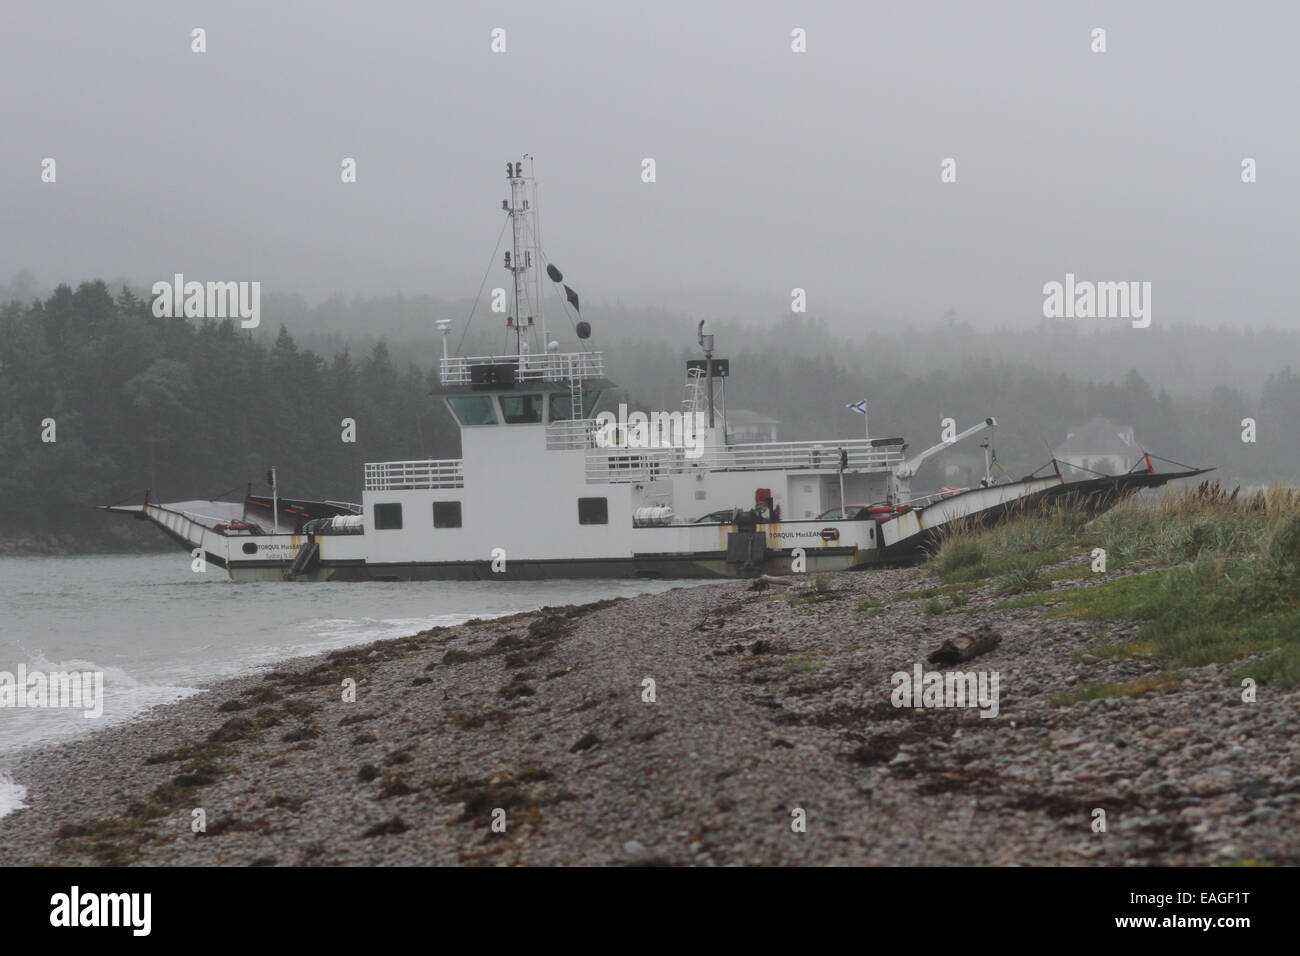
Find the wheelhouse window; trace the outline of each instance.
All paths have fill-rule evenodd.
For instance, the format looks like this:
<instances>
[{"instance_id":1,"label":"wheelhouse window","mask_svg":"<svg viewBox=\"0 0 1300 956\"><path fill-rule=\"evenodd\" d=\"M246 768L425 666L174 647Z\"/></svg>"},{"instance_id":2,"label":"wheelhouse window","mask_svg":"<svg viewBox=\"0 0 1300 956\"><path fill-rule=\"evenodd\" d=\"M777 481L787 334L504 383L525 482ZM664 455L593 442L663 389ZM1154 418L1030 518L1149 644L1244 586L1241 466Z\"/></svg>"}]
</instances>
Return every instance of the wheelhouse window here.
<instances>
[{"instance_id":1,"label":"wheelhouse window","mask_svg":"<svg viewBox=\"0 0 1300 956\"><path fill-rule=\"evenodd\" d=\"M445 401L461 426L494 425L498 423L494 400L491 396L483 395L450 396Z\"/></svg>"},{"instance_id":2,"label":"wheelhouse window","mask_svg":"<svg viewBox=\"0 0 1300 956\"><path fill-rule=\"evenodd\" d=\"M578 498L578 516L580 525L608 524L608 511L607 498L603 497Z\"/></svg>"},{"instance_id":3,"label":"wheelhouse window","mask_svg":"<svg viewBox=\"0 0 1300 956\"><path fill-rule=\"evenodd\" d=\"M401 529L403 525L402 518L402 505L398 503L386 503L374 505L374 517L376 530L394 530Z\"/></svg>"},{"instance_id":4,"label":"wheelhouse window","mask_svg":"<svg viewBox=\"0 0 1300 956\"><path fill-rule=\"evenodd\" d=\"M433 505L433 522L435 528L460 528L462 524L461 501L435 501Z\"/></svg>"},{"instance_id":5,"label":"wheelhouse window","mask_svg":"<svg viewBox=\"0 0 1300 956\"><path fill-rule=\"evenodd\" d=\"M571 420L580 416L575 415L574 404L570 395L565 393L553 393L549 400L549 421L560 421ZM592 418L601 392L599 390L585 392L582 399L582 418Z\"/></svg>"},{"instance_id":6,"label":"wheelhouse window","mask_svg":"<svg viewBox=\"0 0 1300 956\"><path fill-rule=\"evenodd\" d=\"M500 396L503 420L507 424L520 424L539 423L542 419L543 403L541 394L512 394Z\"/></svg>"}]
</instances>

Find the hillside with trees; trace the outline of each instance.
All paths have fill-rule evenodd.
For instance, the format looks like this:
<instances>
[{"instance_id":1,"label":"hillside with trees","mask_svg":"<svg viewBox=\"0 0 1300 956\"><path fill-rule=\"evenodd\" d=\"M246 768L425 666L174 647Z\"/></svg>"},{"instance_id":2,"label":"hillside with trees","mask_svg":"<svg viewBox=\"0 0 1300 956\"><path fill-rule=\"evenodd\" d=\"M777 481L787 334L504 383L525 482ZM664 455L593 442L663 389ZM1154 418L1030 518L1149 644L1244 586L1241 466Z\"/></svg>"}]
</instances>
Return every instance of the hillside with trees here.
<instances>
[{"instance_id":1,"label":"hillside with trees","mask_svg":"<svg viewBox=\"0 0 1300 956\"><path fill-rule=\"evenodd\" d=\"M300 302L280 302L255 334L227 321L157 318L141 296L94 280L31 302L12 301L0 309L0 515L7 532L70 533L99 526L91 505L139 500L148 487L160 501L241 494L247 481L264 492L267 467L277 465L283 495L358 500L364 461L459 456L458 434L442 405L429 394L441 348L427 303L405 300L428 316L423 333L390 342L361 331L383 303L356 302L357 334L328 321L347 310L337 299L313 309ZM915 450L938 441L941 419L952 416L961 428L986 414L997 417L996 450L1007 474L1017 477L1044 463L1069 430L1098 415L1131 427L1147 450L1190 464L1216 466L1224 484L1295 481L1300 474L1300 376L1285 366L1255 380L1201 378L1194 390L1154 386L1134 365L1118 359L1104 379L1006 357L1027 355L1022 332L1003 349L994 333L976 334L965 326L858 340L837 336L817 320L789 316L764 328L717 322L719 353L732 361L725 402L779 419L785 440L857 436L862 420L844 409L845 402L867 399L873 435L904 435ZM601 406L672 410L681 407L685 358L695 356L692 318L589 306L610 376L622 391L604 396ZM500 331L491 317L481 317L460 344L470 355L502 350ZM926 463L917 487L945 483L938 461L957 462L967 477L981 464L977 447ZM1258 442L1243 444L1241 421L1248 416L1258 421ZM356 420L356 443L341 441L344 418ZM54 419L55 441L42 441L46 419Z\"/></svg>"}]
</instances>

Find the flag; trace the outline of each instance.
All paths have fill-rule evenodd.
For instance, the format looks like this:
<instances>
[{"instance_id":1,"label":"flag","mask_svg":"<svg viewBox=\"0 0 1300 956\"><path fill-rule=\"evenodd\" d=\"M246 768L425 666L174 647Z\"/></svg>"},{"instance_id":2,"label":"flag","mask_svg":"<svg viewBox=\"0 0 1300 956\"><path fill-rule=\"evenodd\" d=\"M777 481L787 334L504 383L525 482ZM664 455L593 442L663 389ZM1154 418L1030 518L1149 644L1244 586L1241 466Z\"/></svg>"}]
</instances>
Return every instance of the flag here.
<instances>
[{"instance_id":1,"label":"flag","mask_svg":"<svg viewBox=\"0 0 1300 956\"><path fill-rule=\"evenodd\" d=\"M865 401L860 401L853 403L848 403L845 407L856 412L857 413L866 415L867 411Z\"/></svg>"}]
</instances>

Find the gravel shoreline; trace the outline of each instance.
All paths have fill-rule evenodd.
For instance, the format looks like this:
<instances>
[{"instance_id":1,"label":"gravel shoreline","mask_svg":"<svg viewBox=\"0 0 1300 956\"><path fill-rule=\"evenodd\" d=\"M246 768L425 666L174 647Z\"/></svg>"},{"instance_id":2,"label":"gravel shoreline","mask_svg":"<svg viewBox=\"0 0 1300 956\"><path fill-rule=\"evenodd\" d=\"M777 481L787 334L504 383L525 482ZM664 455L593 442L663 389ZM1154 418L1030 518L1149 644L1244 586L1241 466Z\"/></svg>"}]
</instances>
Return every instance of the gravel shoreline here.
<instances>
[{"instance_id":1,"label":"gravel shoreline","mask_svg":"<svg viewBox=\"0 0 1300 956\"><path fill-rule=\"evenodd\" d=\"M1135 624L1047 618L1037 609L991 610L997 600L985 586L961 610L927 615L916 593L934 584L920 568L837 574L824 594L807 582L755 592L748 582L730 582L481 621L283 663L271 670L211 684L207 693L153 709L146 717L75 740L25 752L12 771L29 807L0 819L0 865L471 865L528 864L1198 865L1245 862L1300 864L1300 694L1259 687L1257 703L1244 703L1229 677L1238 663L1194 668L1174 687L1060 707L1055 696L1089 680L1128 681L1165 668L1149 655L1099 660L1080 651L1135 631ZM983 719L975 708L899 708L891 705L891 675L920 663L928 670L998 671L999 714ZM984 626L1001 637L997 648L954 669L923 663L943 640ZM355 703L341 700L346 678L357 681ZM1095 808L1106 810L1106 832L1093 832ZM205 814L206 832L192 832L195 808ZM807 832L793 831L801 809Z\"/></svg>"}]
</instances>

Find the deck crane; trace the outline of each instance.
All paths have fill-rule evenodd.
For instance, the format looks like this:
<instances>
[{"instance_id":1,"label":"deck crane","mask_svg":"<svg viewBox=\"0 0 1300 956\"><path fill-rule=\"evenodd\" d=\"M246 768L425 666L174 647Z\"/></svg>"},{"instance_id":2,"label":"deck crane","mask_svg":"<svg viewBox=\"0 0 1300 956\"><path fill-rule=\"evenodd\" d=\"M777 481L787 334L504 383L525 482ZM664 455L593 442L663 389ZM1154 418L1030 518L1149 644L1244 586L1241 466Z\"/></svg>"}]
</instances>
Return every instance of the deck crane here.
<instances>
[{"instance_id":1,"label":"deck crane","mask_svg":"<svg viewBox=\"0 0 1300 956\"><path fill-rule=\"evenodd\" d=\"M909 482L924 461L947 448L986 429L993 429L996 425L995 418L989 417L979 423L961 432L949 440L942 441L907 459L900 465L895 473L895 477L898 483L897 502L904 505L910 498ZM986 464L985 480L987 484L993 483Z\"/></svg>"}]
</instances>

